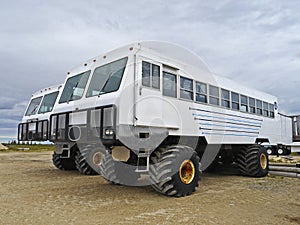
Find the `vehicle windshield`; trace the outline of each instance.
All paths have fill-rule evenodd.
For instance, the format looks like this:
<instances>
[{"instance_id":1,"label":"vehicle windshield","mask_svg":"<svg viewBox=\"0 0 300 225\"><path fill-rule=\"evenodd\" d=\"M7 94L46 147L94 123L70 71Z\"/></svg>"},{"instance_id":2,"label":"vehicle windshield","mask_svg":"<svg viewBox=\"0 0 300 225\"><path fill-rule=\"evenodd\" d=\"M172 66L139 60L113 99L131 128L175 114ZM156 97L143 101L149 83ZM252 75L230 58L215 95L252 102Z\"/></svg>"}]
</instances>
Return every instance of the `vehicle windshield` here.
<instances>
[{"instance_id":1,"label":"vehicle windshield","mask_svg":"<svg viewBox=\"0 0 300 225\"><path fill-rule=\"evenodd\" d=\"M38 108L42 99L42 95L41 97L39 97L32 99L27 110L25 115L28 116L36 114L38 110Z\"/></svg>"},{"instance_id":2,"label":"vehicle windshield","mask_svg":"<svg viewBox=\"0 0 300 225\"><path fill-rule=\"evenodd\" d=\"M96 96L102 94L117 91L119 88L122 78L126 65L127 61L127 57L110 63L99 67L94 70L93 76L90 83L89 88L87 92L86 97Z\"/></svg>"},{"instance_id":3,"label":"vehicle windshield","mask_svg":"<svg viewBox=\"0 0 300 225\"><path fill-rule=\"evenodd\" d=\"M76 100L81 98L83 94L86 84L90 74L90 71L87 71L85 72L69 78L66 83L60 99L59 102L59 103L63 103Z\"/></svg>"},{"instance_id":4,"label":"vehicle windshield","mask_svg":"<svg viewBox=\"0 0 300 225\"><path fill-rule=\"evenodd\" d=\"M40 113L44 113L51 112L52 110L58 95L58 91L56 92L45 95L42 102L38 112L40 115Z\"/></svg>"}]
</instances>

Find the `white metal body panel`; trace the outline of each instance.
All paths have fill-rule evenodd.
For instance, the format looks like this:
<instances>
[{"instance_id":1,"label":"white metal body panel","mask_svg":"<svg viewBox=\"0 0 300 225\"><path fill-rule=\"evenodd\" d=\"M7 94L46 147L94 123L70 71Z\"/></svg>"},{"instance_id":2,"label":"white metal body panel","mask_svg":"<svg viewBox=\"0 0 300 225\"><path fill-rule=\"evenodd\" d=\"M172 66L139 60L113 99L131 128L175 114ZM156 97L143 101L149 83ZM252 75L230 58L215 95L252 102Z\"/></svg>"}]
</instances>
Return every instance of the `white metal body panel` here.
<instances>
[{"instance_id":1,"label":"white metal body panel","mask_svg":"<svg viewBox=\"0 0 300 225\"><path fill-rule=\"evenodd\" d=\"M30 104L31 100L35 98L42 97L42 99L40 103L41 104L45 95L59 91L62 87L62 85L57 85L45 88L44 88L32 94L32 96L24 113L22 120L23 123L31 121L40 120L49 120L49 118L52 112L42 113L38 113L31 115L26 115L26 113ZM39 110L40 106L39 104L37 111ZM57 105L56 102L54 106ZM57 99L56 100L57 102Z\"/></svg>"},{"instance_id":2,"label":"white metal body panel","mask_svg":"<svg viewBox=\"0 0 300 225\"><path fill-rule=\"evenodd\" d=\"M291 152L296 152L300 153L300 143L298 142L293 142L291 146Z\"/></svg>"},{"instance_id":3,"label":"white metal body panel","mask_svg":"<svg viewBox=\"0 0 300 225\"><path fill-rule=\"evenodd\" d=\"M162 71L167 71L169 70L177 75L177 80L179 85L179 76L183 76L198 81L213 85L251 97L256 98L271 103L277 102L277 98L268 94L248 88L222 77L217 76L211 73L204 63L196 56L172 45L164 44L156 45L152 42L147 43L137 43L120 48L101 56L91 59L78 68L73 69L67 77L68 78L80 73L91 70L90 76L82 98L78 100L55 105L54 113L73 111L112 104L116 105L117 109L117 125L131 125L145 127L161 127L169 129L169 135L188 136L204 136L209 144L253 144L257 138L264 138L269 140L271 144L291 144L292 131L291 122L288 118L282 118L275 109L275 118L272 118L211 105L177 98L167 97L162 95ZM87 88L91 79L94 69L100 66L119 59L123 57L128 57L127 66L125 70L119 90L115 92L92 97L86 97ZM154 63L160 66L161 71L160 82L160 89L156 90L147 87L143 87L141 82L141 65L143 60ZM177 92L179 95L179 88L177 84Z\"/></svg>"}]
</instances>

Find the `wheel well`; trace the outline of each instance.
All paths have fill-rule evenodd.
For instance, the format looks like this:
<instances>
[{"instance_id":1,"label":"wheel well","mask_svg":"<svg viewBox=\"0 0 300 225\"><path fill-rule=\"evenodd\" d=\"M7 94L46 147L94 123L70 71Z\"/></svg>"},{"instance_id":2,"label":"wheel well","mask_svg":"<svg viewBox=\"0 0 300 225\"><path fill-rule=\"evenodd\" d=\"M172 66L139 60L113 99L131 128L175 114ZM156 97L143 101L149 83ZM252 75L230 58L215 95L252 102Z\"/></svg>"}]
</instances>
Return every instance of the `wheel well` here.
<instances>
[{"instance_id":1,"label":"wheel well","mask_svg":"<svg viewBox=\"0 0 300 225\"><path fill-rule=\"evenodd\" d=\"M207 141L205 137L193 136L168 136L161 144L158 148L161 147L175 145L184 145L192 148L197 152L199 156L202 155L205 150L207 145L208 145Z\"/></svg>"},{"instance_id":2,"label":"wheel well","mask_svg":"<svg viewBox=\"0 0 300 225\"><path fill-rule=\"evenodd\" d=\"M269 139L267 138L257 138L255 142L257 144L266 143L270 143Z\"/></svg>"}]
</instances>

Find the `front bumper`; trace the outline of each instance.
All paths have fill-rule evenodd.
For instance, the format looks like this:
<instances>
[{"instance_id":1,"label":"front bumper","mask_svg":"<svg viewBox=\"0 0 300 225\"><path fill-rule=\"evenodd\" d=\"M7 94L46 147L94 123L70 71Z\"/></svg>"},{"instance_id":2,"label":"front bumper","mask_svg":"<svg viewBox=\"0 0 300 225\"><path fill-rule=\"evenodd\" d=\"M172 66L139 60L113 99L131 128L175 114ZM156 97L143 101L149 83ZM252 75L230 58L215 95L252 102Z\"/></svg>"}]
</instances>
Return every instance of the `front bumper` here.
<instances>
[{"instance_id":1,"label":"front bumper","mask_svg":"<svg viewBox=\"0 0 300 225\"><path fill-rule=\"evenodd\" d=\"M49 137L50 141L57 142L78 142L82 143L93 142L97 142L101 140L104 144L114 144L116 137L116 107L113 105L108 105L106 106L98 107L81 110L72 111L55 114L50 116Z\"/></svg>"},{"instance_id":2,"label":"front bumper","mask_svg":"<svg viewBox=\"0 0 300 225\"><path fill-rule=\"evenodd\" d=\"M42 120L38 121L31 121L23 123L18 124L18 141L47 141L49 138L48 134L49 122L48 120Z\"/></svg>"}]
</instances>

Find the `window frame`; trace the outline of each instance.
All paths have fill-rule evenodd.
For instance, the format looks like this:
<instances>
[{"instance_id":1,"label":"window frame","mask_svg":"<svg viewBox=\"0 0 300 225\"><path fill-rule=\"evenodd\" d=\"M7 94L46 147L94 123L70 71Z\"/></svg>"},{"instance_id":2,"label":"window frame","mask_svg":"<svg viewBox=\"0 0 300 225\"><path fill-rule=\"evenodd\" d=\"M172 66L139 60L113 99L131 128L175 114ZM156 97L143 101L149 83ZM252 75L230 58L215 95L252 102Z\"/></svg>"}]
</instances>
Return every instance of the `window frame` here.
<instances>
[{"instance_id":1,"label":"window frame","mask_svg":"<svg viewBox=\"0 0 300 225\"><path fill-rule=\"evenodd\" d=\"M275 108L274 104L268 103L269 105L269 117L271 118L275 118Z\"/></svg>"},{"instance_id":2,"label":"window frame","mask_svg":"<svg viewBox=\"0 0 300 225\"><path fill-rule=\"evenodd\" d=\"M25 116L31 116L37 114L38 114L39 108L41 104L41 103L43 100L44 96L37 96L39 97L32 98L29 103L25 113ZM38 99L38 104L31 105L33 104L31 103L35 103ZM31 112L28 111L31 109ZM34 107L31 107L32 106Z\"/></svg>"},{"instance_id":3,"label":"window frame","mask_svg":"<svg viewBox=\"0 0 300 225\"><path fill-rule=\"evenodd\" d=\"M248 98L249 104L249 113L256 114L256 99L251 97ZM254 101L254 105L250 104L250 101L254 100L252 101ZM253 113L252 111L253 109Z\"/></svg>"},{"instance_id":4,"label":"window frame","mask_svg":"<svg viewBox=\"0 0 300 225\"><path fill-rule=\"evenodd\" d=\"M118 91L121 85L123 78L127 65L128 61L128 57L124 57L119 59L118 59L103 65L99 66L94 69L89 82L86 94L85 93L86 98L88 98L98 96L104 94L110 93ZM106 79L109 79L104 82L106 82L102 87L100 90L89 90L93 87L91 87L92 83L97 81L97 78L93 77L97 75L97 70L106 66L108 66L114 63L122 61L122 60L126 60L125 61L122 74L119 80L119 84L118 84L117 88L101 93L101 91L104 91L111 78L115 77L112 75ZM99 91L99 93L97 94L90 94L90 91ZM115 74L117 73L113 73L111 74Z\"/></svg>"},{"instance_id":5,"label":"window frame","mask_svg":"<svg viewBox=\"0 0 300 225\"><path fill-rule=\"evenodd\" d=\"M231 96L231 92L229 90L221 88L221 106L225 108L229 109L231 108L231 104L230 100ZM228 99L225 98L223 94L223 92L228 92ZM226 107L225 103L229 103L228 104Z\"/></svg>"},{"instance_id":6,"label":"window frame","mask_svg":"<svg viewBox=\"0 0 300 225\"><path fill-rule=\"evenodd\" d=\"M263 107L263 103L262 100L256 99L256 114L259 115L263 115L263 110L262 112L263 108L262 110ZM260 108L258 103L260 103L261 107Z\"/></svg>"},{"instance_id":7,"label":"window frame","mask_svg":"<svg viewBox=\"0 0 300 225\"><path fill-rule=\"evenodd\" d=\"M154 89L155 90L161 90L161 80L162 74L161 69L161 65L147 61L148 60L142 60L141 77L141 86ZM150 68L149 73L149 85L145 85L144 83L143 72L143 64L145 63L149 64ZM158 77L156 76L153 76L154 67L157 67L158 69ZM155 77L157 77L158 81L158 87L153 85Z\"/></svg>"},{"instance_id":8,"label":"window frame","mask_svg":"<svg viewBox=\"0 0 300 225\"><path fill-rule=\"evenodd\" d=\"M231 92L231 108L234 110L240 111L240 94L236 92ZM238 97L238 101L234 100L233 101L233 96L234 96L237 95ZM239 106L236 108L234 108L235 105Z\"/></svg>"},{"instance_id":9,"label":"window frame","mask_svg":"<svg viewBox=\"0 0 300 225\"><path fill-rule=\"evenodd\" d=\"M208 85L206 83L198 81L195 81L195 100L196 102L205 103L207 104L208 102ZM205 97L204 98L205 101L204 102L199 100L201 99L200 97L198 101L197 98L199 96ZM202 92L201 85L204 85L205 87L205 92ZM199 83L200 91L199 93L198 91L197 86Z\"/></svg>"},{"instance_id":10,"label":"window frame","mask_svg":"<svg viewBox=\"0 0 300 225\"><path fill-rule=\"evenodd\" d=\"M209 97L209 104L217 106L220 106L220 88L214 85L210 85L209 83L208 87L209 85L209 91L208 89ZM216 88L218 93L217 94L219 95L213 95L211 91L213 89L215 89ZM212 99L217 100L217 104L212 103Z\"/></svg>"},{"instance_id":11,"label":"window frame","mask_svg":"<svg viewBox=\"0 0 300 225\"><path fill-rule=\"evenodd\" d=\"M142 81L141 79L142 83L142 86L147 87L151 87L151 63L143 60L142 63L142 71L141 69L142 73L141 71ZM143 74L144 70L144 66L145 64L149 65L149 75L148 79L149 79L146 85L144 82L146 77L144 77L144 72Z\"/></svg>"},{"instance_id":12,"label":"window frame","mask_svg":"<svg viewBox=\"0 0 300 225\"><path fill-rule=\"evenodd\" d=\"M80 100L84 95L84 93L87 87L87 85L89 82L89 81L91 74L91 70L87 70L87 71L82 72L70 77L68 77L66 82L65 83L64 87L62 91L62 95L61 93L60 98L58 102L59 104L68 103L68 102ZM69 99L65 101L64 98L62 101L62 98L64 95L65 88L67 87L67 84L69 80L78 76L82 76L84 75L87 74L86 77L87 75L84 87L82 93L80 97L75 99ZM75 90L74 88L73 92L74 94L74 90ZM70 95L69 98L71 97Z\"/></svg>"},{"instance_id":13,"label":"window frame","mask_svg":"<svg viewBox=\"0 0 300 225\"><path fill-rule=\"evenodd\" d=\"M163 80L162 81L162 95L165 96L175 98L179 97L178 96L178 92L177 94L178 84L177 86L178 81L177 74L171 73L172 72L163 71L162 76ZM171 95L166 95L165 92L165 74L170 75L175 77L175 96Z\"/></svg>"},{"instance_id":14,"label":"window frame","mask_svg":"<svg viewBox=\"0 0 300 225\"><path fill-rule=\"evenodd\" d=\"M180 89L179 92L179 97L180 99L189 100L193 101L194 99L194 81L193 79L182 76L179 76L180 83L179 88ZM187 89L183 87L182 86L182 82L183 84L182 80L189 80L187 81L191 82L191 88L193 89ZM190 100L190 98L186 98L182 96L182 91L184 92L188 92L190 94L191 98Z\"/></svg>"},{"instance_id":15,"label":"window frame","mask_svg":"<svg viewBox=\"0 0 300 225\"><path fill-rule=\"evenodd\" d=\"M268 102L263 101L262 103L263 105L263 116L269 117L269 106ZM266 109L264 108L267 107Z\"/></svg>"},{"instance_id":16,"label":"window frame","mask_svg":"<svg viewBox=\"0 0 300 225\"><path fill-rule=\"evenodd\" d=\"M245 112L249 112L249 97L245 95L241 94L240 95L240 111ZM246 98L246 104L244 103L243 102L243 98ZM245 111L243 108L244 106L246 109Z\"/></svg>"},{"instance_id":17,"label":"window frame","mask_svg":"<svg viewBox=\"0 0 300 225\"><path fill-rule=\"evenodd\" d=\"M58 95L59 95L59 91L54 91L56 92L49 93L44 95L43 100L41 101L39 109L37 114L43 114L47 113L52 112L53 109L56 101L57 101ZM50 95L51 96L53 95L57 96L52 100L54 100L52 105L50 110L49 108L48 110L49 105L45 105L47 106L47 111L45 110L42 111L43 108L41 107L45 106L43 104L47 99Z\"/></svg>"},{"instance_id":18,"label":"window frame","mask_svg":"<svg viewBox=\"0 0 300 225\"><path fill-rule=\"evenodd\" d=\"M156 89L161 90L162 96L172 97L181 100L185 100L192 101L196 103L205 103L205 104L230 110L233 110L245 113L254 114L259 116L263 116L271 118L275 118L275 105L235 91L232 91L229 89L224 88L180 75L176 72L165 69L163 65L155 63L153 63L149 60L142 60L142 63L147 63L149 68L149 83L144 83L144 85L142 81L142 86ZM159 72L157 77L159 81L158 87L153 87L154 80L153 71L155 66L157 67ZM166 89L166 81L170 84L170 89ZM188 86L184 86L185 80L189 81ZM268 105L267 109L264 104ZM143 65L142 68L143 71Z\"/></svg>"}]
</instances>

